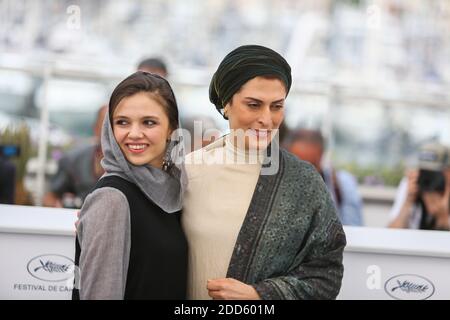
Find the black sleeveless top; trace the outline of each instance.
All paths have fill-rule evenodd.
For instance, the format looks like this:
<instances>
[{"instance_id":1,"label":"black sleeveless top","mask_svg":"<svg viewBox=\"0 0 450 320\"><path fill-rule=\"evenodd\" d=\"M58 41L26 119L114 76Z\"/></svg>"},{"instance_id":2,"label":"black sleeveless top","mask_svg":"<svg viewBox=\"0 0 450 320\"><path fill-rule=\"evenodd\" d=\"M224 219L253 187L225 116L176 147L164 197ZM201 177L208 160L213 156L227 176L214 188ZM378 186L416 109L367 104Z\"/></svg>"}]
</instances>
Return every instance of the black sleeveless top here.
<instances>
[{"instance_id":1,"label":"black sleeveless top","mask_svg":"<svg viewBox=\"0 0 450 320\"><path fill-rule=\"evenodd\" d=\"M124 299L186 299L187 269L187 242L181 227L180 218L181 211L170 214L165 212L146 197L135 184L129 182L117 176L109 176L99 180L94 189L105 187L112 187L118 189L126 196L130 208L131 246ZM75 263L78 267L81 250L77 237L76 244ZM74 288L72 298L76 300L79 299L79 291Z\"/></svg>"}]
</instances>

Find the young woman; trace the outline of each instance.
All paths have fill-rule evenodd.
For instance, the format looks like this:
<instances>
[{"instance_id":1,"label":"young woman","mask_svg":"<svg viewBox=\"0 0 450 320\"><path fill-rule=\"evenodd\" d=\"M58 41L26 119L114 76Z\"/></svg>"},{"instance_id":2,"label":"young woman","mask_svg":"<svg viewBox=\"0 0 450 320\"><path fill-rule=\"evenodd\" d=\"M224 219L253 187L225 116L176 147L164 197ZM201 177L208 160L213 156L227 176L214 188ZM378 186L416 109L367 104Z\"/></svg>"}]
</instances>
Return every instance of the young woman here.
<instances>
[{"instance_id":1,"label":"young woman","mask_svg":"<svg viewBox=\"0 0 450 320\"><path fill-rule=\"evenodd\" d=\"M79 292L75 289L73 297L84 299L184 299L186 291L187 243L181 228L179 218L181 206L181 189L178 169L170 164L165 156L170 152L170 137L172 132L178 128L178 110L175 97L169 84L164 78L150 73L137 72L127 78L116 87L110 99L108 115L105 119L102 132L102 147L104 155L102 165L106 172L86 200L81 210L77 233L76 263L80 271Z\"/></svg>"},{"instance_id":2,"label":"young woman","mask_svg":"<svg viewBox=\"0 0 450 320\"><path fill-rule=\"evenodd\" d=\"M285 100L291 85L291 75L290 66L279 54L268 48L253 45L239 47L227 55L219 66L210 83L210 100L228 121L232 133L187 156L185 165L188 179L188 186L184 198L182 222L189 244L188 298L196 299L334 299L340 290L343 273L342 257L346 239L331 198L321 177L311 165L276 147L276 133L283 120Z\"/></svg>"}]
</instances>

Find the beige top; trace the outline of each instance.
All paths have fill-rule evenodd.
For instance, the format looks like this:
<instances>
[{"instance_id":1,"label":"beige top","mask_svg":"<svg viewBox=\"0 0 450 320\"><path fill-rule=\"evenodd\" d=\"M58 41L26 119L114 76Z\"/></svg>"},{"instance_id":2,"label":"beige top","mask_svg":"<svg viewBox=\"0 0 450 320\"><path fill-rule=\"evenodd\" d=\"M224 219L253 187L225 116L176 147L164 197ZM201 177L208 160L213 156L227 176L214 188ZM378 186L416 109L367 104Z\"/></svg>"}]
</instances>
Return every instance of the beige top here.
<instances>
[{"instance_id":1,"label":"beige top","mask_svg":"<svg viewBox=\"0 0 450 320\"><path fill-rule=\"evenodd\" d=\"M247 212L260 172L262 162L257 159L249 159L248 153L234 147L226 136L204 148L189 154L186 158L186 170L189 184L185 193L182 220L182 224L189 244L188 293L188 299L210 299L207 289L207 279L225 278L238 234Z\"/></svg>"}]
</instances>

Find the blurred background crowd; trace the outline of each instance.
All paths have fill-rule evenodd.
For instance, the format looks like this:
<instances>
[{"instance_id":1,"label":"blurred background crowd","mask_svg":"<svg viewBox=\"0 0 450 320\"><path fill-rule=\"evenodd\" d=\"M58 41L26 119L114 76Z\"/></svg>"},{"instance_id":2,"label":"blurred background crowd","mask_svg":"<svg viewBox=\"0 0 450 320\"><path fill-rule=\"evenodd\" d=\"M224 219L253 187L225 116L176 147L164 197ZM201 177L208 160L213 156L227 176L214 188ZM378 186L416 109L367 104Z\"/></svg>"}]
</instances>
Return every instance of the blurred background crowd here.
<instances>
[{"instance_id":1,"label":"blurred background crowd","mask_svg":"<svg viewBox=\"0 0 450 320\"><path fill-rule=\"evenodd\" d=\"M182 125L192 131L194 121L202 121L202 130L215 129L224 134L228 126L208 100L208 87L213 71L226 53L243 44L261 44L280 52L292 66L293 86L287 101L282 143L289 151L314 164L323 177L337 204L343 223L349 225L405 227L448 230L449 201L448 187L450 160L450 0L212 0L208 1L194 0L0 0L0 202L24 205L40 205L79 208L85 195L102 172L98 164L102 154L98 147L99 122L111 91L120 80L137 69L153 71L167 77L172 84L179 103Z\"/></svg>"}]
</instances>

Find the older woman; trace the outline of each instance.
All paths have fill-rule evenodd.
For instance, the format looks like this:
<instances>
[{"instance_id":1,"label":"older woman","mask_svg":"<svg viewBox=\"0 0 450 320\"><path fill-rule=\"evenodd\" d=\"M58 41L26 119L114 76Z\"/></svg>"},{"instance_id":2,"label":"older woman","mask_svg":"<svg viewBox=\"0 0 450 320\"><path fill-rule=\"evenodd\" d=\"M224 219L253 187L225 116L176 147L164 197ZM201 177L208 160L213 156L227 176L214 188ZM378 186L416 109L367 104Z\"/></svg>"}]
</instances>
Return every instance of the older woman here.
<instances>
[{"instance_id":1,"label":"older woman","mask_svg":"<svg viewBox=\"0 0 450 320\"><path fill-rule=\"evenodd\" d=\"M192 153L186 157L186 170L189 183L184 198L182 222L189 243L189 254L188 297L192 299L325 299L334 299L339 291L343 274L342 255L346 242L344 233L331 198L322 180L313 167L278 147L276 133L283 120L285 100L291 86L291 74L290 67L283 57L269 48L253 45L239 47L227 55L219 66L210 83L210 100L229 123L231 134L221 138L208 146Z\"/></svg>"}]
</instances>

